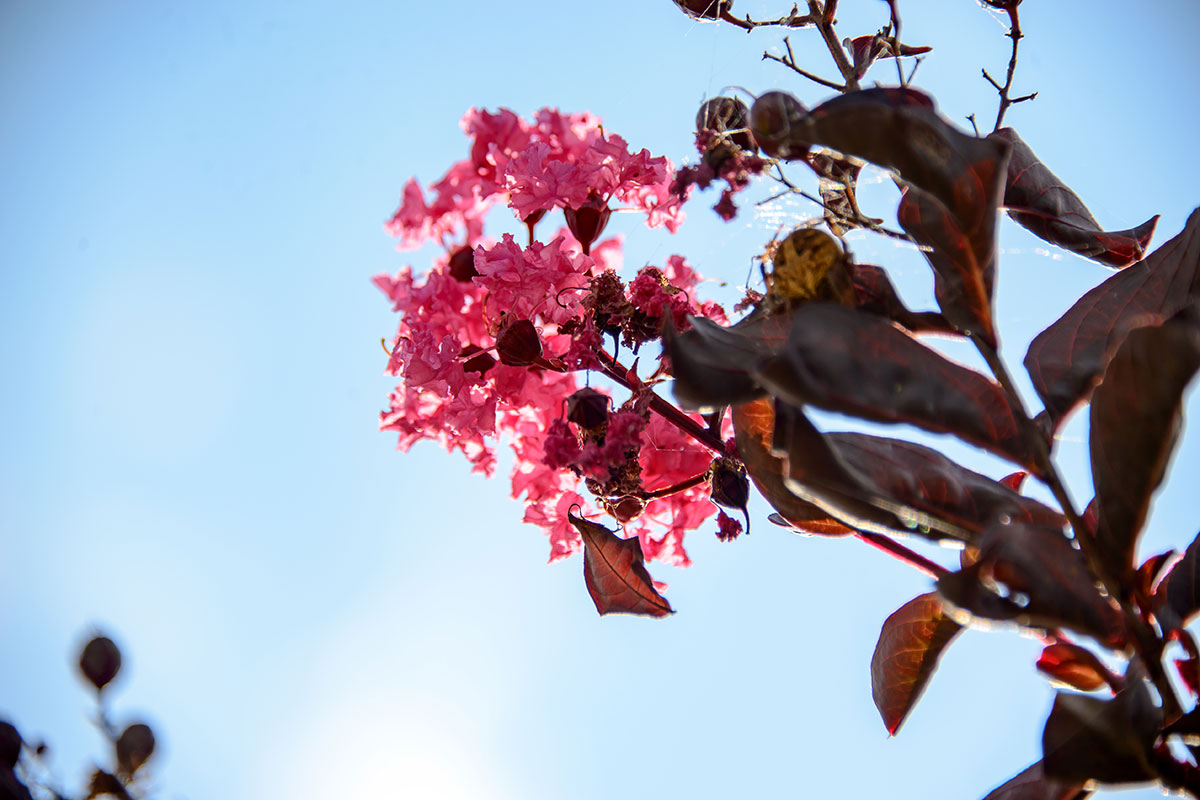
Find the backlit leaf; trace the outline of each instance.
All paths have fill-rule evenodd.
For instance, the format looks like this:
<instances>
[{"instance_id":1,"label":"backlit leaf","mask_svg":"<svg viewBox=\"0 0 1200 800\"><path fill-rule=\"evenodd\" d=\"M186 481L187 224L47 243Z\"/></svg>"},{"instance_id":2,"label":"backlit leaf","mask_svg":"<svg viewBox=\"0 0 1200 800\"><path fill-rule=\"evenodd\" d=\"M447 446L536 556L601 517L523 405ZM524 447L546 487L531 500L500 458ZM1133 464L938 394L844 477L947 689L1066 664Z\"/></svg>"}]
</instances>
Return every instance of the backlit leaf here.
<instances>
[{"instance_id":1,"label":"backlit leaf","mask_svg":"<svg viewBox=\"0 0 1200 800\"><path fill-rule=\"evenodd\" d=\"M862 310L891 320L913 333L928 333L951 334L957 331L940 312L913 312L905 306L885 271L876 265L852 265L852 277L857 307Z\"/></svg>"},{"instance_id":2,"label":"backlit leaf","mask_svg":"<svg viewBox=\"0 0 1200 800\"><path fill-rule=\"evenodd\" d=\"M1002 128L989 136L1009 142L1013 145L1008 167L1008 177L1003 203L1012 218L1039 238L1106 265L1121 268L1137 262L1143 258L1159 217L1155 216L1135 228L1112 232L1104 231L1079 197L1045 166L1012 128Z\"/></svg>"},{"instance_id":3,"label":"backlit leaf","mask_svg":"<svg viewBox=\"0 0 1200 800\"><path fill-rule=\"evenodd\" d=\"M1174 565L1158 585L1155 594L1157 613L1163 628L1184 628L1200 610L1200 534L1198 534L1179 561Z\"/></svg>"},{"instance_id":4,"label":"backlit leaf","mask_svg":"<svg viewBox=\"0 0 1200 800\"><path fill-rule=\"evenodd\" d=\"M657 591L646 567L638 538L622 539L606 527L583 518L569 515L570 522L580 532L584 547L584 574L586 586L600 614L621 613L658 617L673 613L671 606Z\"/></svg>"},{"instance_id":5,"label":"backlit leaf","mask_svg":"<svg viewBox=\"0 0 1200 800\"><path fill-rule=\"evenodd\" d=\"M1107 701L1081 694L1058 693L1043 732L1043 763L1046 776L1065 781L1098 781L1108 784L1132 783L1155 779L1157 775L1150 762L1151 749L1162 721L1162 711L1153 704L1142 680L1133 680L1115 698Z\"/></svg>"},{"instance_id":6,"label":"backlit leaf","mask_svg":"<svg viewBox=\"0 0 1200 800\"><path fill-rule=\"evenodd\" d=\"M1082 800L1092 793L1088 790L1084 790L1080 782L1064 782L1047 778L1043 773L1042 763L1038 761L988 794L983 800Z\"/></svg>"},{"instance_id":7,"label":"backlit leaf","mask_svg":"<svg viewBox=\"0 0 1200 800\"><path fill-rule=\"evenodd\" d=\"M1075 644L1063 642L1056 642L1045 647L1036 664L1039 670L1056 681L1082 691L1092 692L1107 685L1106 677L1107 671L1093 653Z\"/></svg>"},{"instance_id":8,"label":"backlit leaf","mask_svg":"<svg viewBox=\"0 0 1200 800\"><path fill-rule=\"evenodd\" d=\"M1193 306L1159 326L1138 328L1130 332L1111 358L1101 383L1094 392L1090 408L1090 447L1098 513L1096 538L1100 554L1111 573L1123 582L1132 570L1137 539L1143 525L1152 495L1161 482L1181 424L1182 393L1200 366L1200 310Z\"/></svg>"},{"instance_id":9,"label":"backlit leaf","mask_svg":"<svg viewBox=\"0 0 1200 800\"><path fill-rule=\"evenodd\" d=\"M1199 209L1192 213L1183 231L1140 262L1112 276L1079 299L1063 316L1038 335L1031 344L1024 361L1035 388L1045 405L1051 428L1056 428L1076 405L1089 397L1105 365L1105 357L1114 350L1135 320L1148 316L1166 319L1200 299L1200 213Z\"/></svg>"},{"instance_id":10,"label":"backlit leaf","mask_svg":"<svg viewBox=\"0 0 1200 800\"><path fill-rule=\"evenodd\" d=\"M884 624L871 660L872 697L889 733L895 735L921 696L936 668L941 655L962 627L944 614L941 601L935 593L927 593L914 598L888 617Z\"/></svg>"}]
</instances>

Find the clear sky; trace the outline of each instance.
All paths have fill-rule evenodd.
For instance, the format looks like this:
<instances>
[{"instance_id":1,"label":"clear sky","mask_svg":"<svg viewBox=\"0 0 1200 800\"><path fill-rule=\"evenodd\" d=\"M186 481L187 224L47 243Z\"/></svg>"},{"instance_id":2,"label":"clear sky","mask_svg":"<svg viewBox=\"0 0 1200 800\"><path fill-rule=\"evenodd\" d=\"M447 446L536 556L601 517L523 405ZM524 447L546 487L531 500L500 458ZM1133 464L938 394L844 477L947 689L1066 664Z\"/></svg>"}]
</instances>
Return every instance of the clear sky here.
<instances>
[{"instance_id":1,"label":"clear sky","mask_svg":"<svg viewBox=\"0 0 1200 800\"><path fill-rule=\"evenodd\" d=\"M925 578L854 542L802 539L765 524L766 506L755 505L753 535L723 546L707 531L688 539L694 568L650 567L679 613L665 620L596 617L575 559L546 566L547 545L499 480L487 482L430 444L401 456L375 425L391 384L379 342L396 322L370 277L429 256L396 252L382 228L410 174L429 182L467 151L456 121L469 106L590 110L635 147L687 160L696 105L728 86L789 89L814 105L826 92L759 58L782 37L689 22L666 0L610 0L604 3L214 2L198 3L6 1L0 4L0 474L0 715L53 746L55 774L75 792L91 760L104 758L71 660L94 626L124 647L127 669L112 703L117 719L146 718L160 734L157 782L166 798L356 797L501 798L978 797L1037 758L1052 692L1031 667L1039 646L1010 632L968 632L952 646L926 696L895 740L889 740L870 699L868 663L883 618L930 585ZM1155 247L1174 235L1200 200L1200 164L1195 155L1198 4L1190 0L1145 3L1028 1L1016 91L1041 93L1006 118L1108 227L1125 228L1161 212ZM978 70L1003 71L1009 52L1002 19L970 0L900 2L908 41L935 47L916 75L950 119L994 117L995 97ZM1075 256L1057 254L1004 220L997 312L1008 358L1016 366L1029 339L1108 272ZM618 214L630 269L680 251L703 273L739 284L754 253L784 219L747 212L727 226L708 210L716 195L692 201L689 221L675 238ZM1200 437L1191 426L1144 541L1146 553L1187 544L1195 533ZM928 302L929 271L913 252L876 239L854 240L858 258L892 267L907 298ZM1077 418L1062 448L1076 498L1087 499L1085 428ZM887 18L880 0L842 2L842 34L873 33ZM815 33L795 32L791 42L803 63L830 72ZM786 1L736 0L735 10L763 18L787 12ZM973 467L999 477L1005 465L956 445L951 451ZM894 209L895 194L881 181L864 195L881 216ZM816 213L796 202L782 208L787 221Z\"/></svg>"}]
</instances>

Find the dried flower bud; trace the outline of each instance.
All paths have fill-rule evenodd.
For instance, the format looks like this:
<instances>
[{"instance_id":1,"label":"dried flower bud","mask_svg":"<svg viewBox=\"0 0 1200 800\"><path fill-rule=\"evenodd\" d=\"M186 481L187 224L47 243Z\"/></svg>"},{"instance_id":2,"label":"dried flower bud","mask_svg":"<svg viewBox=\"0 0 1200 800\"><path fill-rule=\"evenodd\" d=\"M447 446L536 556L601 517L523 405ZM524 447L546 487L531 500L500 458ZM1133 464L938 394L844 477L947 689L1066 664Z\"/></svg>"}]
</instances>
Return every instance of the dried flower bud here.
<instances>
[{"instance_id":1,"label":"dried flower bud","mask_svg":"<svg viewBox=\"0 0 1200 800\"><path fill-rule=\"evenodd\" d=\"M761 149L767 156L791 160L803 157L811 145L800 137L808 112L805 106L794 96L782 91L772 91L762 95L751 105L749 118L751 133Z\"/></svg>"},{"instance_id":2,"label":"dried flower bud","mask_svg":"<svg viewBox=\"0 0 1200 800\"><path fill-rule=\"evenodd\" d=\"M467 345L460 353L460 357L466 358L463 364L464 372L474 372L483 375L495 365L496 361L489 353L474 345Z\"/></svg>"},{"instance_id":3,"label":"dried flower bud","mask_svg":"<svg viewBox=\"0 0 1200 800\"><path fill-rule=\"evenodd\" d=\"M107 637L100 636L94 638L85 645L80 656L79 666L86 679L99 691L114 679L121 666L121 657L120 652L116 645Z\"/></svg>"},{"instance_id":4,"label":"dried flower bud","mask_svg":"<svg viewBox=\"0 0 1200 800\"><path fill-rule=\"evenodd\" d=\"M696 116L696 126L698 131L710 130L720 132L737 131L729 134L729 139L741 149L753 152L757 147L747 128L748 108L743 102L735 98L720 96L709 100L702 104Z\"/></svg>"},{"instance_id":5,"label":"dried flower bud","mask_svg":"<svg viewBox=\"0 0 1200 800\"><path fill-rule=\"evenodd\" d=\"M474 250L467 245L453 252L449 260L448 271L452 277L461 282L468 282L479 275L474 264Z\"/></svg>"},{"instance_id":6,"label":"dried flower bud","mask_svg":"<svg viewBox=\"0 0 1200 800\"><path fill-rule=\"evenodd\" d=\"M586 430L593 430L604 424L608 419L608 415L610 398L597 390L585 387L576 391L567 399L567 419Z\"/></svg>"},{"instance_id":7,"label":"dried flower bud","mask_svg":"<svg viewBox=\"0 0 1200 800\"><path fill-rule=\"evenodd\" d=\"M148 725L141 723L136 723L129 726L122 732L115 745L118 767L122 774L132 776L150 757L153 753L155 748L155 740L152 730Z\"/></svg>"},{"instance_id":8,"label":"dried flower bud","mask_svg":"<svg viewBox=\"0 0 1200 800\"><path fill-rule=\"evenodd\" d=\"M719 19L722 13L729 11L732 5L732 0L673 0L676 6L689 16L695 19Z\"/></svg>"},{"instance_id":9,"label":"dried flower bud","mask_svg":"<svg viewBox=\"0 0 1200 800\"><path fill-rule=\"evenodd\" d=\"M710 480L712 501L722 507L744 511L749 501L749 483L745 468L740 461L729 458L722 458L714 461Z\"/></svg>"},{"instance_id":10,"label":"dried flower bud","mask_svg":"<svg viewBox=\"0 0 1200 800\"><path fill-rule=\"evenodd\" d=\"M541 359L543 351L542 346L537 330L529 319L505 320L497 335L496 348L499 359L504 365L520 367L533 365Z\"/></svg>"},{"instance_id":11,"label":"dried flower bud","mask_svg":"<svg viewBox=\"0 0 1200 800\"><path fill-rule=\"evenodd\" d=\"M22 739L16 728L7 721L0 720L0 768L14 769L19 759L22 746Z\"/></svg>"},{"instance_id":12,"label":"dried flower bud","mask_svg":"<svg viewBox=\"0 0 1200 800\"><path fill-rule=\"evenodd\" d=\"M589 193L587 200L578 209L564 208L564 216L568 227L573 236L580 242L584 254L588 254L592 243L598 238L605 228L611 214L611 210L606 203L594 191Z\"/></svg>"}]
</instances>

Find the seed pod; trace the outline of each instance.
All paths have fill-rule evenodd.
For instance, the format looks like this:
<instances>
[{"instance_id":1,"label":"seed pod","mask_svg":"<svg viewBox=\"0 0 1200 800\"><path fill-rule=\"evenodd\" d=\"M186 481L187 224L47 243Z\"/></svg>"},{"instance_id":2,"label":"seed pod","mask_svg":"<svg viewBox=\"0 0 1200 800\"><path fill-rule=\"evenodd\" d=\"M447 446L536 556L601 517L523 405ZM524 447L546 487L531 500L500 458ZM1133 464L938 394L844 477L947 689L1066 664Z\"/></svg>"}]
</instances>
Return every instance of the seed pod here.
<instances>
[{"instance_id":1,"label":"seed pod","mask_svg":"<svg viewBox=\"0 0 1200 800\"><path fill-rule=\"evenodd\" d=\"M594 192L590 192L587 199L578 209L564 208L564 215L568 228L572 234L580 243L584 254L589 254L592 243L598 238L605 228L611 214L611 210L606 203Z\"/></svg>"},{"instance_id":2,"label":"seed pod","mask_svg":"<svg viewBox=\"0 0 1200 800\"><path fill-rule=\"evenodd\" d=\"M772 260L773 268L770 276L768 296L777 301L827 301L853 307L855 300L852 276L845 254L837 240L818 228L796 228L775 250Z\"/></svg>"},{"instance_id":3,"label":"seed pod","mask_svg":"<svg viewBox=\"0 0 1200 800\"><path fill-rule=\"evenodd\" d=\"M800 137L808 112L804 104L790 94L780 91L772 91L762 95L751 105L749 117L751 132L755 140L766 155L787 160L793 160L803 157L811 145Z\"/></svg>"},{"instance_id":4,"label":"seed pod","mask_svg":"<svg viewBox=\"0 0 1200 800\"><path fill-rule=\"evenodd\" d=\"M732 5L732 0L673 0L676 6L686 14L695 19L719 19L722 13L729 11Z\"/></svg>"},{"instance_id":5,"label":"seed pod","mask_svg":"<svg viewBox=\"0 0 1200 800\"><path fill-rule=\"evenodd\" d=\"M543 350L537 330L529 319L505 320L497 336L496 349L500 362L506 365L520 367L534 365L541 358Z\"/></svg>"},{"instance_id":6,"label":"seed pod","mask_svg":"<svg viewBox=\"0 0 1200 800\"><path fill-rule=\"evenodd\" d=\"M623 496L606 502L608 512L623 525L639 516L645 508L646 502L642 499L632 495Z\"/></svg>"},{"instance_id":7,"label":"seed pod","mask_svg":"<svg viewBox=\"0 0 1200 800\"><path fill-rule=\"evenodd\" d=\"M94 638L85 645L80 656L79 666L86 679L99 691L114 679L121 666L121 653L113 641L105 636L99 636Z\"/></svg>"},{"instance_id":8,"label":"seed pod","mask_svg":"<svg viewBox=\"0 0 1200 800\"><path fill-rule=\"evenodd\" d=\"M479 274L474 265L474 252L472 248L465 246L453 252L449 260L448 271L452 277L461 282L468 282Z\"/></svg>"},{"instance_id":9,"label":"seed pod","mask_svg":"<svg viewBox=\"0 0 1200 800\"><path fill-rule=\"evenodd\" d=\"M701 105L696 117L696 127L698 131L709 130L720 132L737 131L729 134L729 140L743 150L754 152L757 147L747 128L749 109L743 102L735 98L721 96L710 99Z\"/></svg>"},{"instance_id":10,"label":"seed pod","mask_svg":"<svg viewBox=\"0 0 1200 800\"><path fill-rule=\"evenodd\" d=\"M136 723L127 727L116 741L115 746L118 767L121 773L131 777L149 758L153 754L155 747L155 740L152 730L148 725L141 723Z\"/></svg>"},{"instance_id":11,"label":"seed pod","mask_svg":"<svg viewBox=\"0 0 1200 800\"><path fill-rule=\"evenodd\" d=\"M7 721L0 720L0 768L14 769L19 759L22 746L22 739L16 728Z\"/></svg>"},{"instance_id":12,"label":"seed pod","mask_svg":"<svg viewBox=\"0 0 1200 800\"><path fill-rule=\"evenodd\" d=\"M567 399L567 419L586 430L593 430L604 424L608 418L608 414L610 398L597 390L585 387L576 391Z\"/></svg>"},{"instance_id":13,"label":"seed pod","mask_svg":"<svg viewBox=\"0 0 1200 800\"><path fill-rule=\"evenodd\" d=\"M740 462L730 458L722 458L714 461L710 480L712 501L721 507L745 511L749 498L749 483L745 468Z\"/></svg>"}]
</instances>

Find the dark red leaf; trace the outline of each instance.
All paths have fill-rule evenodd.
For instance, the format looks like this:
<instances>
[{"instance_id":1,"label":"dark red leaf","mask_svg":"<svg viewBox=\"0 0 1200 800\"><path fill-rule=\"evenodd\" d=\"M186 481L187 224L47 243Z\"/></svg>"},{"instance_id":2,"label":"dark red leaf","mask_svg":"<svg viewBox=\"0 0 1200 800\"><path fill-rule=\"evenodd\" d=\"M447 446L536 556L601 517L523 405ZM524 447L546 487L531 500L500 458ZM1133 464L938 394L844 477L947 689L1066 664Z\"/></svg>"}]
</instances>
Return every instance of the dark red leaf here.
<instances>
[{"instance_id":1,"label":"dark red leaf","mask_svg":"<svg viewBox=\"0 0 1200 800\"><path fill-rule=\"evenodd\" d=\"M855 37L849 41L849 49L852 56L856 77L860 79L864 77L871 65L880 57L892 58L918 55L929 52L933 49L927 46L910 46L900 43L898 50L893 45L891 39L880 34Z\"/></svg>"},{"instance_id":2,"label":"dark red leaf","mask_svg":"<svg viewBox=\"0 0 1200 800\"><path fill-rule=\"evenodd\" d=\"M670 603L658 593L646 568L639 540L635 537L623 540L605 526L570 514L569 521L581 534L584 546L584 572L585 582L599 614L621 613L660 617L673 613Z\"/></svg>"},{"instance_id":3,"label":"dark red leaf","mask_svg":"<svg viewBox=\"0 0 1200 800\"><path fill-rule=\"evenodd\" d=\"M1046 778L1043 772L1042 763L1039 761L1009 780L986 796L983 800L1081 800L1092 793L1082 788L1082 784L1078 782L1064 782Z\"/></svg>"},{"instance_id":4,"label":"dark red leaf","mask_svg":"<svg viewBox=\"0 0 1200 800\"><path fill-rule=\"evenodd\" d=\"M668 355L674 380L673 393L684 408L713 409L750 401L763 396L765 392L751 374L751 366L784 344L791 318L786 315L771 316L759 311L727 328L701 317L691 317L692 328L679 334L669 322L664 331L664 348Z\"/></svg>"},{"instance_id":5,"label":"dark red leaf","mask_svg":"<svg viewBox=\"0 0 1200 800\"><path fill-rule=\"evenodd\" d=\"M1200 299L1200 213L1200 209L1192 213L1183 231L1139 263L1114 275L1086 294L1060 318L1033 340L1024 361L1035 388L1045 405L1051 428L1056 428L1077 403L1087 399L1105 365L1105 358L1121 340L1136 319L1149 316L1168 318Z\"/></svg>"},{"instance_id":6,"label":"dark red leaf","mask_svg":"<svg viewBox=\"0 0 1200 800\"><path fill-rule=\"evenodd\" d=\"M994 268L994 230L980 231L977 243L972 241L956 216L932 194L915 187L908 187L903 194L897 212L898 221L916 242L931 249L922 253L933 268L935 279L935 297L946 318L962 332L977 336L995 349L996 340L991 312Z\"/></svg>"},{"instance_id":7,"label":"dark red leaf","mask_svg":"<svg viewBox=\"0 0 1200 800\"><path fill-rule=\"evenodd\" d=\"M951 334L957 330L939 312L914 312L908 309L899 297L886 272L878 266L856 264L851 267L856 308L889 319L913 333L928 333Z\"/></svg>"},{"instance_id":8,"label":"dark red leaf","mask_svg":"<svg viewBox=\"0 0 1200 800\"><path fill-rule=\"evenodd\" d=\"M1174 565L1160 583L1155 593L1156 614L1163 629L1183 629L1200 610L1200 534L1198 534L1179 561Z\"/></svg>"},{"instance_id":9,"label":"dark red leaf","mask_svg":"<svg viewBox=\"0 0 1200 800\"><path fill-rule=\"evenodd\" d=\"M1019 492L1029 474L1022 471L1017 471L999 479L999 483L1015 492Z\"/></svg>"},{"instance_id":10,"label":"dark red leaf","mask_svg":"<svg viewBox=\"0 0 1200 800\"><path fill-rule=\"evenodd\" d=\"M1098 512L1096 538L1100 555L1110 572L1124 583L1132 569L1136 543L1148 510L1152 493L1160 484L1181 425L1182 393L1200 366L1200 308L1190 307L1157 327L1143 327L1130 332L1110 360L1101 383L1094 391L1090 408L1090 448Z\"/></svg>"},{"instance_id":11,"label":"dark red leaf","mask_svg":"<svg viewBox=\"0 0 1200 800\"><path fill-rule=\"evenodd\" d=\"M771 450L780 459L770 466L779 470L784 488L849 526L865 531L915 533L936 539L949 538L970 542L991 522L1002 517L1038 525L1062 525L1062 516L1038 503L1009 490L990 478L971 472L930 448L904 441L854 433L821 434L798 409L775 400ZM734 413L735 431L740 419L745 427L768 425L766 403L743 406ZM748 414L756 415L752 422L745 422Z\"/></svg>"},{"instance_id":12,"label":"dark red leaf","mask_svg":"<svg viewBox=\"0 0 1200 800\"><path fill-rule=\"evenodd\" d=\"M1068 628L1113 645L1123 641L1122 617L1112 601L1100 594L1081 552L1073 548L1059 529L1038 527L1022 523L1010 524L996 523L982 533L978 561L939 580L938 589L944 599L970 613L987 619L1012 620L1022 625L1049 628Z\"/></svg>"},{"instance_id":13,"label":"dark red leaf","mask_svg":"<svg viewBox=\"0 0 1200 800\"><path fill-rule=\"evenodd\" d=\"M1007 183L1003 203L1014 220L1043 240L1112 267L1125 267L1142 259L1154 231L1158 219L1157 215L1133 229L1111 232L1103 231L1082 200L1042 163L1013 129L1003 128L989 135L1012 144L1012 153L1009 161Z\"/></svg>"},{"instance_id":14,"label":"dark red leaf","mask_svg":"<svg viewBox=\"0 0 1200 800\"><path fill-rule=\"evenodd\" d=\"M1002 388L982 375L951 362L883 318L833 304L811 302L794 310L787 343L773 358L765 359L753 369L757 382L771 394L798 405L807 404L880 422L907 423L935 432L952 434L1034 470L1036 455L1015 416Z\"/></svg>"},{"instance_id":15,"label":"dark red leaf","mask_svg":"<svg viewBox=\"0 0 1200 800\"><path fill-rule=\"evenodd\" d=\"M806 533L828 536L842 536L852 533L852 529L842 524L818 507L799 498L786 488L783 479L784 459L770 453L774 421L774 411L770 401L760 400L733 407L732 418L739 456L755 486L771 506L778 511L784 522Z\"/></svg>"},{"instance_id":16,"label":"dark red leaf","mask_svg":"<svg viewBox=\"0 0 1200 800\"><path fill-rule=\"evenodd\" d=\"M1108 685L1107 679L1108 671L1094 654L1084 648L1070 643L1056 642L1045 647L1036 664L1038 669L1056 681L1082 691L1091 692Z\"/></svg>"},{"instance_id":17,"label":"dark red leaf","mask_svg":"<svg viewBox=\"0 0 1200 800\"><path fill-rule=\"evenodd\" d=\"M1146 559L1136 572L1136 585L1144 598L1153 596L1158 583L1163 576L1165 568L1176 554L1176 550L1169 550Z\"/></svg>"},{"instance_id":18,"label":"dark red leaf","mask_svg":"<svg viewBox=\"0 0 1200 800\"><path fill-rule=\"evenodd\" d=\"M962 628L945 614L941 602L935 593L927 593L911 600L887 618L883 625L871 662L872 697L889 733L894 736L918 701L934 672L941 654Z\"/></svg>"},{"instance_id":19,"label":"dark red leaf","mask_svg":"<svg viewBox=\"0 0 1200 800\"><path fill-rule=\"evenodd\" d=\"M1183 659L1174 658L1174 663L1180 678L1193 696L1200 696L1200 660L1194 657L1190 657Z\"/></svg>"},{"instance_id":20,"label":"dark red leaf","mask_svg":"<svg viewBox=\"0 0 1200 800\"><path fill-rule=\"evenodd\" d=\"M1154 705L1142 680L1130 680L1126 689L1107 701L1080 694L1058 692L1043 733L1043 763L1046 776L1063 781L1097 781L1108 784L1130 783L1156 779L1157 773L1151 765L1152 746L1162 722L1162 711Z\"/></svg>"}]
</instances>

